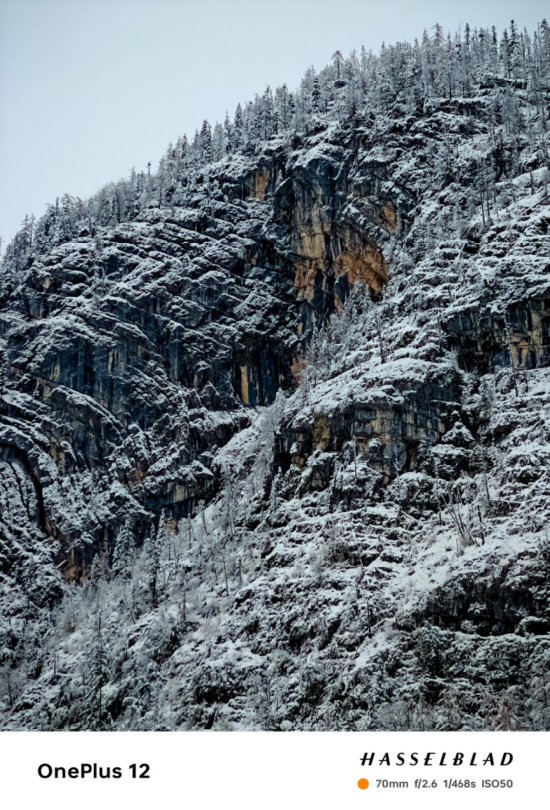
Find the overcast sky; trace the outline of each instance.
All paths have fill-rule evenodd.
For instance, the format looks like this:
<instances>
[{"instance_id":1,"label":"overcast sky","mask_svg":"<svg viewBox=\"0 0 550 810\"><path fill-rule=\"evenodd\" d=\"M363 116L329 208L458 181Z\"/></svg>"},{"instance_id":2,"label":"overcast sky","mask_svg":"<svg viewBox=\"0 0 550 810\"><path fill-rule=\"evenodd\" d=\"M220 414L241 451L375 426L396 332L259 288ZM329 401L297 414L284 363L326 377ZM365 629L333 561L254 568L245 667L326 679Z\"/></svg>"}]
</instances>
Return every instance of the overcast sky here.
<instances>
[{"instance_id":1,"label":"overcast sky","mask_svg":"<svg viewBox=\"0 0 550 810\"><path fill-rule=\"evenodd\" d=\"M548 12L548 0L455 0L295 0L63 0L0 0L0 235L11 240L26 213L42 216L46 203L67 192L84 199L107 182L127 175L133 166L141 170L150 159L155 167L169 142L186 132L190 136L205 118L223 121L227 109L232 116L237 103L285 82L294 90L309 64L322 69L337 48L346 53L362 45L377 51L381 44L414 39L438 22L453 32L467 21L473 27L496 25L500 33L512 17L530 32Z\"/></svg>"}]
</instances>

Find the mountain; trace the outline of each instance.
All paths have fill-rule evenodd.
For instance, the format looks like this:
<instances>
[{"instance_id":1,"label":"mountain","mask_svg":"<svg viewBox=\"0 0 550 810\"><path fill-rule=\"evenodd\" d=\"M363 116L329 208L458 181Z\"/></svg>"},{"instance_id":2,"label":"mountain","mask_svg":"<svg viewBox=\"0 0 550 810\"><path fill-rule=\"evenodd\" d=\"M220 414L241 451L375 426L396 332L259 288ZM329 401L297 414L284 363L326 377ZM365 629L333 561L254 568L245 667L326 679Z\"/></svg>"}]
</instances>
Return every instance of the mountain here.
<instances>
[{"instance_id":1,"label":"mountain","mask_svg":"<svg viewBox=\"0 0 550 810\"><path fill-rule=\"evenodd\" d=\"M384 47L380 54L339 54L318 74L309 69L295 94L282 87L238 108L234 118L169 147L158 166L104 188L86 202L64 195L38 222L29 217L3 257L0 300L0 722L5 729L550 729L550 234L549 164L550 28L544 20L535 34L478 29L446 38L439 26L420 43Z\"/></svg>"}]
</instances>

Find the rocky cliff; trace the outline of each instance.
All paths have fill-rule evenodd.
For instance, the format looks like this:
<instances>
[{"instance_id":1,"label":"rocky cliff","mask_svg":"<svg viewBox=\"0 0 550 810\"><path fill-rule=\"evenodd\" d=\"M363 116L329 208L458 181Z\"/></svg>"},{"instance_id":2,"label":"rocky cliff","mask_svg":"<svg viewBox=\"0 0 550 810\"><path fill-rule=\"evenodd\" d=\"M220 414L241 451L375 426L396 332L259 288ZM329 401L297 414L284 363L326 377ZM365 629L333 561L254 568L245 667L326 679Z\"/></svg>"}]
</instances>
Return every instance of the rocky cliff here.
<instances>
[{"instance_id":1,"label":"rocky cliff","mask_svg":"<svg viewBox=\"0 0 550 810\"><path fill-rule=\"evenodd\" d=\"M309 131L275 136L203 168L182 202L152 201L132 219L99 228L82 227L77 235L40 252L29 252L4 295L1 314L0 543L4 725L9 728L289 728L317 729L546 728L550 725L550 594L548 589L550 490L550 260L547 134L511 134L494 101L505 91L496 81L468 102L434 99L413 113L397 106L346 122L319 117ZM533 115L527 91L512 84L520 116ZM488 193L480 180L488 166L497 166Z\"/></svg>"}]
</instances>

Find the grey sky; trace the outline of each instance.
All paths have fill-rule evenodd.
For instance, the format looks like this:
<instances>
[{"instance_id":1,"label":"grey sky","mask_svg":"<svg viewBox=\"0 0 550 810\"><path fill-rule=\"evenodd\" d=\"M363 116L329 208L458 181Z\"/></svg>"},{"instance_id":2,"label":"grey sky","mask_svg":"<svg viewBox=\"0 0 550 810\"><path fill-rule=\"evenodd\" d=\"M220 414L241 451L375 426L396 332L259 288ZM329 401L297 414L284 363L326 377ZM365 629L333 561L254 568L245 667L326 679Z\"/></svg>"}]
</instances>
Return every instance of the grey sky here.
<instances>
[{"instance_id":1,"label":"grey sky","mask_svg":"<svg viewBox=\"0 0 550 810\"><path fill-rule=\"evenodd\" d=\"M46 204L66 192L85 198L105 183L128 174L133 166L141 170L150 159L155 167L167 144L185 132L191 135L204 119L223 120L227 108L232 116L237 103L285 82L294 90L307 66L323 67L337 48L346 53L362 45L377 51L381 44L413 39L438 22L452 32L467 21L472 26L496 25L500 33L511 18L531 32L548 11L548 1L462 0L450 3L433 0L177 0L0 0L0 235L11 240L26 213L43 214Z\"/></svg>"}]
</instances>

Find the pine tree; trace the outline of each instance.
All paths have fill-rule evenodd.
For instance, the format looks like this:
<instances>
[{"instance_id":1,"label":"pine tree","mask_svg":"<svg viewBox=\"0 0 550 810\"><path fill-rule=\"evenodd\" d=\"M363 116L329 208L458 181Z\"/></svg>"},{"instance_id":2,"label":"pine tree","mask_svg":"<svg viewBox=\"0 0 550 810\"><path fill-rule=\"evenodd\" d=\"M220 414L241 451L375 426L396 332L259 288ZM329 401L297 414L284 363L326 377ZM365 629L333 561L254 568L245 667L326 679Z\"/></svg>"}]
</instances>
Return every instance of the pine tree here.
<instances>
[{"instance_id":1,"label":"pine tree","mask_svg":"<svg viewBox=\"0 0 550 810\"><path fill-rule=\"evenodd\" d=\"M212 136L212 159L216 162L222 159L227 153L225 133L224 128L217 122L215 125Z\"/></svg>"},{"instance_id":2,"label":"pine tree","mask_svg":"<svg viewBox=\"0 0 550 810\"><path fill-rule=\"evenodd\" d=\"M155 609L158 604L158 586L162 545L161 529L152 526L148 534L144 544L142 555L145 572L148 594L152 605Z\"/></svg>"},{"instance_id":3,"label":"pine tree","mask_svg":"<svg viewBox=\"0 0 550 810\"><path fill-rule=\"evenodd\" d=\"M233 148L234 145L233 140L233 127L230 120L228 112L226 112L223 128L224 128L224 141L226 145L226 151L230 154L234 151Z\"/></svg>"},{"instance_id":4,"label":"pine tree","mask_svg":"<svg viewBox=\"0 0 550 810\"><path fill-rule=\"evenodd\" d=\"M233 152L237 152L243 144L244 138L244 125L242 108L240 102L236 109L232 133L232 139L231 143Z\"/></svg>"},{"instance_id":5,"label":"pine tree","mask_svg":"<svg viewBox=\"0 0 550 810\"><path fill-rule=\"evenodd\" d=\"M519 37L516 24L514 20L511 20L510 27L510 34L508 42L507 51L508 68L514 79L517 80L520 61L520 46Z\"/></svg>"},{"instance_id":6,"label":"pine tree","mask_svg":"<svg viewBox=\"0 0 550 810\"><path fill-rule=\"evenodd\" d=\"M268 85L261 100L260 111L260 136L263 140L267 140L273 135L274 115L274 109L273 96L270 88Z\"/></svg>"},{"instance_id":7,"label":"pine tree","mask_svg":"<svg viewBox=\"0 0 550 810\"><path fill-rule=\"evenodd\" d=\"M321 92L320 87L319 80L316 75L313 80L312 88L311 97L312 110L314 114L318 114L321 110Z\"/></svg>"},{"instance_id":8,"label":"pine tree","mask_svg":"<svg viewBox=\"0 0 550 810\"><path fill-rule=\"evenodd\" d=\"M521 729L521 723L515 712L512 702L508 694L504 693L502 697L496 718L494 728L498 731L515 731Z\"/></svg>"},{"instance_id":9,"label":"pine tree","mask_svg":"<svg viewBox=\"0 0 550 810\"><path fill-rule=\"evenodd\" d=\"M129 578L131 574L131 568L135 558L136 547L135 546L134 534L131 528L129 519L118 532L113 551L112 560L112 571L115 576Z\"/></svg>"},{"instance_id":10,"label":"pine tree","mask_svg":"<svg viewBox=\"0 0 550 810\"><path fill-rule=\"evenodd\" d=\"M8 373L8 360L7 353L3 346L0 343L0 401L6 389Z\"/></svg>"},{"instance_id":11,"label":"pine tree","mask_svg":"<svg viewBox=\"0 0 550 810\"><path fill-rule=\"evenodd\" d=\"M91 715L90 724L93 728L100 729L105 728L106 723L105 708L103 698L103 690L108 680L107 657L103 627L103 612L98 600L95 615L91 642L88 649L88 701Z\"/></svg>"},{"instance_id":12,"label":"pine tree","mask_svg":"<svg viewBox=\"0 0 550 810\"><path fill-rule=\"evenodd\" d=\"M212 134L211 127L207 120L204 120L202 126L200 134L200 157L202 163L206 164L211 162L213 153L212 146Z\"/></svg>"},{"instance_id":13,"label":"pine tree","mask_svg":"<svg viewBox=\"0 0 550 810\"><path fill-rule=\"evenodd\" d=\"M344 86L345 82L343 74L344 64L344 59L341 51L337 50L332 56L332 60L334 68L335 77L333 83L336 88L340 88Z\"/></svg>"}]
</instances>

